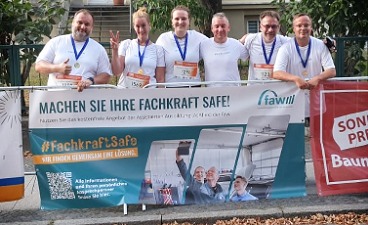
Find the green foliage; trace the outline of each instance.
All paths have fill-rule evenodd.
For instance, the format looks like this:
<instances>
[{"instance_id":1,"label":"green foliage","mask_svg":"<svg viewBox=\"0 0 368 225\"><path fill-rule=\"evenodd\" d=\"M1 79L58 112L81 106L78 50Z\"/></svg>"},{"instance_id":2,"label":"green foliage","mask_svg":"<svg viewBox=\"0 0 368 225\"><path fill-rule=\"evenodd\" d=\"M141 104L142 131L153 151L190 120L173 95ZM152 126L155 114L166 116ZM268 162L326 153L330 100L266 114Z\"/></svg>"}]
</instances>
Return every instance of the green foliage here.
<instances>
[{"instance_id":1,"label":"green foliage","mask_svg":"<svg viewBox=\"0 0 368 225\"><path fill-rule=\"evenodd\" d=\"M212 16L215 13L221 8L221 1L217 0L138 0L134 2L134 8L136 11L139 7L146 6L151 17L151 22L153 31L157 30L161 30L166 31L172 29L171 20L171 13L172 9L179 5L183 5L187 6L190 10L191 14L191 19L194 24L199 30L201 32L210 37L210 28Z\"/></svg>"},{"instance_id":2,"label":"green foliage","mask_svg":"<svg viewBox=\"0 0 368 225\"><path fill-rule=\"evenodd\" d=\"M51 32L54 24L56 24L58 19L65 13L65 9L62 6L62 2L56 1L40 0L33 6L29 1L17 0L4 0L0 2L0 18L1 22L0 31L0 45L27 44L36 44L42 42L44 36L50 37ZM20 53L23 66L22 73L22 85L29 75L30 67L35 60L40 50L41 49L23 49L21 53ZM10 63L14 63L9 58L9 50L5 49L1 49L0 56L0 83L10 85Z\"/></svg>"},{"instance_id":3,"label":"green foliage","mask_svg":"<svg viewBox=\"0 0 368 225\"><path fill-rule=\"evenodd\" d=\"M313 23L314 36L319 37L327 35L339 37L346 36L361 36L368 35L368 14L367 7L368 5L366 0L322 0L292 0L288 3L284 0L273 0L272 4L276 5L281 16L281 24L288 29L284 32L288 34L292 33L292 16L298 13L307 13L311 16Z\"/></svg>"}]
</instances>

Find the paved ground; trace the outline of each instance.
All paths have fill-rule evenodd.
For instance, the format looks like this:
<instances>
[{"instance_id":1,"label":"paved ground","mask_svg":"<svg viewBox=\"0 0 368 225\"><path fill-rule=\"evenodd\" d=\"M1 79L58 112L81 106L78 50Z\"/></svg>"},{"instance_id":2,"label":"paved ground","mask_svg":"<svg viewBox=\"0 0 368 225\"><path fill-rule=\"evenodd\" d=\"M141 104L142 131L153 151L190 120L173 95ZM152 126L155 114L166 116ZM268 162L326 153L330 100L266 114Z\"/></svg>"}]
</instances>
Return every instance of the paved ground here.
<instances>
[{"instance_id":1,"label":"paved ground","mask_svg":"<svg viewBox=\"0 0 368 225\"><path fill-rule=\"evenodd\" d=\"M40 201L37 181L35 175L26 175L26 188L25 197L18 201L0 203L0 225L4 224L51 225L104 224L122 223L131 224L145 224L149 225L160 224L173 221L204 222L212 224L218 219L227 219L235 217L241 218L258 216L266 218L273 217L283 217L309 215L320 212L325 214L350 212L364 212L368 213L368 193L364 194L331 196L327 197L318 197L316 189L313 168L308 141L306 141L306 174L307 196L298 198L252 201L254 202L229 203L214 205L163 207L165 206L148 206L144 212L141 205L130 205L125 208L123 206L119 207L92 209L65 210L45 211L39 209L40 205ZM29 158L25 157L25 169L27 172L35 170ZM123 213L127 210L127 215Z\"/></svg>"}]
</instances>

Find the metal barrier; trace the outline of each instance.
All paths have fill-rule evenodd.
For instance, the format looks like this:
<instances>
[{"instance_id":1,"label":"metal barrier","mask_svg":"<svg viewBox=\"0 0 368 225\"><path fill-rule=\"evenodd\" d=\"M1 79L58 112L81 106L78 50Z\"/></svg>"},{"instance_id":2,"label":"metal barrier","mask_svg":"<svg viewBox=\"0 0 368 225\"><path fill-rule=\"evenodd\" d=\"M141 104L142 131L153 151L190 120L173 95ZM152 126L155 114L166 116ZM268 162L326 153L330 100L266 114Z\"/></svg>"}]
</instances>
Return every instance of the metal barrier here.
<instances>
[{"instance_id":1,"label":"metal barrier","mask_svg":"<svg viewBox=\"0 0 368 225\"><path fill-rule=\"evenodd\" d=\"M336 42L337 52L333 54L336 67L337 77L358 76L368 76L368 36L361 37L336 37ZM4 60L3 55L8 54L7 62L3 61L0 61L1 64L8 65L10 77L10 84L13 86L22 86L24 82L21 74L26 72L21 71L23 61L22 56L25 56L24 52L29 52L33 49L39 51L43 48L44 44L32 44L30 45L0 45L0 60ZM99 43L105 48L109 56L111 56L111 51L110 44L106 42ZM42 86L40 74L38 77L39 81L37 83ZM4 75L0 72L0 85L1 83L1 79ZM31 57L35 57L34 53Z\"/></svg>"},{"instance_id":2,"label":"metal barrier","mask_svg":"<svg viewBox=\"0 0 368 225\"><path fill-rule=\"evenodd\" d=\"M335 54L335 62L337 77L350 76L355 76L359 75L364 76L368 76L368 36L363 36L361 37L336 37L336 47L337 51ZM360 68L360 65L365 65L365 67Z\"/></svg>"}]
</instances>

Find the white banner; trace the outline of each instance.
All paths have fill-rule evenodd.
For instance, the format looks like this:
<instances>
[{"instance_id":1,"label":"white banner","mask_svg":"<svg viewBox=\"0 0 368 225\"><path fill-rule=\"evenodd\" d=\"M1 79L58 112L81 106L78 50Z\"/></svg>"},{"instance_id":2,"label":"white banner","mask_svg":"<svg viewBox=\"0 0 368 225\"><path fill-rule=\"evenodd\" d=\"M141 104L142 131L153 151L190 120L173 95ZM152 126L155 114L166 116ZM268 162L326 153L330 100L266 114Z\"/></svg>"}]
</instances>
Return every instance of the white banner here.
<instances>
[{"instance_id":1,"label":"white banner","mask_svg":"<svg viewBox=\"0 0 368 225\"><path fill-rule=\"evenodd\" d=\"M24 194L24 166L23 159L22 136L21 114L20 91L0 91L0 135L1 139L0 152L0 202L14 200L22 198Z\"/></svg>"},{"instance_id":2,"label":"white banner","mask_svg":"<svg viewBox=\"0 0 368 225\"><path fill-rule=\"evenodd\" d=\"M298 88L287 83L267 84L267 89L262 85L258 85L227 88L219 87L205 88L145 89L138 90L130 89L109 89L99 90L96 97L96 90L86 90L81 93L76 91L50 92L45 96L44 91L33 91L30 100L30 128L57 128L80 127L135 127L174 126L190 126L199 124L208 125L221 124L225 119L227 124L247 124L249 116L261 116L274 115L277 110L284 112L289 110L298 115L303 115L303 110L293 103L303 101L304 95L298 95ZM231 112L242 111L256 105L252 114L237 114ZM292 119L298 117L292 117L290 123L301 122ZM250 96L244 96L245 87ZM116 98L110 96L117 96Z\"/></svg>"}]
</instances>

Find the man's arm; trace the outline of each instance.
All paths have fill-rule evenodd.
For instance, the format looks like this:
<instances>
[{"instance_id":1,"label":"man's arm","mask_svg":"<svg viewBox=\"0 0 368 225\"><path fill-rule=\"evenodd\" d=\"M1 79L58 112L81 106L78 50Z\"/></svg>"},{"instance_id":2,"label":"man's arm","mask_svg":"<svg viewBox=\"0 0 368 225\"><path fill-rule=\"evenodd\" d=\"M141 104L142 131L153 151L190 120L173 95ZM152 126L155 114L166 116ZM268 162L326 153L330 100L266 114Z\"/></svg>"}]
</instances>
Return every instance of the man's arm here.
<instances>
[{"instance_id":1,"label":"man's arm","mask_svg":"<svg viewBox=\"0 0 368 225\"><path fill-rule=\"evenodd\" d=\"M95 84L106 84L110 82L111 77L112 76L107 73L102 73L100 74L99 74L95 76L94 75L94 80Z\"/></svg>"},{"instance_id":2,"label":"man's arm","mask_svg":"<svg viewBox=\"0 0 368 225\"><path fill-rule=\"evenodd\" d=\"M64 74L66 75L70 74L72 68L69 64L68 66L69 59L66 59L63 63L57 64L53 64L49 62L42 60L38 62L35 64L35 68L36 72L43 74L56 73Z\"/></svg>"},{"instance_id":3,"label":"man's arm","mask_svg":"<svg viewBox=\"0 0 368 225\"><path fill-rule=\"evenodd\" d=\"M192 185L190 184L194 182L194 180L193 176L189 173L188 172L187 166L182 157L178 154L178 150L176 150L176 163L180 172L181 175L185 182L186 180L187 182L187 176L189 176L188 184L186 185Z\"/></svg>"},{"instance_id":4,"label":"man's arm","mask_svg":"<svg viewBox=\"0 0 368 225\"><path fill-rule=\"evenodd\" d=\"M291 81L295 83L300 89L308 89L309 87L309 85L307 81L306 81L302 78L298 76L288 73L284 71L274 71L272 75L272 78L284 81Z\"/></svg>"},{"instance_id":5,"label":"man's arm","mask_svg":"<svg viewBox=\"0 0 368 225\"><path fill-rule=\"evenodd\" d=\"M320 74L310 79L308 82L309 83L311 87L309 88L313 88L316 87L319 83L321 81L326 80L328 79L336 76L336 70L335 68L331 68L324 71Z\"/></svg>"}]
</instances>

